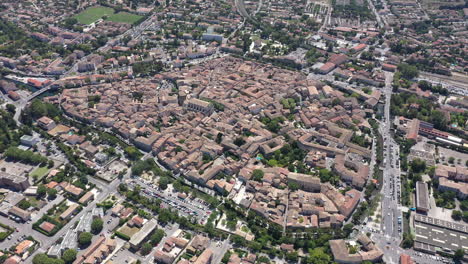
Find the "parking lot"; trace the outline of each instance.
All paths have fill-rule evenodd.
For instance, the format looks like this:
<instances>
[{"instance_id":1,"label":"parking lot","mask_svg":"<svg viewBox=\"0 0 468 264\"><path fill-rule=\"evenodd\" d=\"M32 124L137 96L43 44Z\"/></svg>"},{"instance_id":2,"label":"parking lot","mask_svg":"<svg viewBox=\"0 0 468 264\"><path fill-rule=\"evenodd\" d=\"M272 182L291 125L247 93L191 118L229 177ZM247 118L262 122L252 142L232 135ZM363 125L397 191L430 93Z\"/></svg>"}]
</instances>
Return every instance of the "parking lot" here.
<instances>
[{"instance_id":1,"label":"parking lot","mask_svg":"<svg viewBox=\"0 0 468 264\"><path fill-rule=\"evenodd\" d=\"M141 179L133 179L128 185L133 186L138 185L142 187L142 192L146 195L153 198L159 199L162 201L161 206L167 208L171 207L178 210L179 214L186 217L190 216L195 217L200 224L204 224L206 220L211 212L206 202L202 200L197 198L192 200L190 199L182 199L178 197L178 193L174 191L166 190L161 190L156 186L148 181L145 181Z\"/></svg>"}]
</instances>

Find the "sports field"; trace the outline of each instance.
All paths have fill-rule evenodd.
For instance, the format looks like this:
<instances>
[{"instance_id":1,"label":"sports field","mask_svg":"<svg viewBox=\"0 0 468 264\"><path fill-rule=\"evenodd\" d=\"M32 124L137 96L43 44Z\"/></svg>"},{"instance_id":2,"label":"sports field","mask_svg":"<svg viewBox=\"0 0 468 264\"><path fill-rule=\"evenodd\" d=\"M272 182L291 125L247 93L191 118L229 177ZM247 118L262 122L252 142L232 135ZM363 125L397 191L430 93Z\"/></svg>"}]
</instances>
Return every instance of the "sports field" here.
<instances>
[{"instance_id":1,"label":"sports field","mask_svg":"<svg viewBox=\"0 0 468 264\"><path fill-rule=\"evenodd\" d=\"M137 15L126 12L118 12L120 13L112 14L106 19L106 20L114 22L118 22L132 24L136 23L138 20L142 18L142 16Z\"/></svg>"},{"instance_id":2,"label":"sports field","mask_svg":"<svg viewBox=\"0 0 468 264\"><path fill-rule=\"evenodd\" d=\"M133 24L137 22L142 16L137 15L125 12L114 13L114 9L107 7L97 6L95 7L90 7L75 16L75 17L79 23L88 25L95 22L100 19L106 16L106 20L114 22Z\"/></svg>"},{"instance_id":3,"label":"sports field","mask_svg":"<svg viewBox=\"0 0 468 264\"><path fill-rule=\"evenodd\" d=\"M76 15L75 17L78 21L79 23L88 25L95 22L104 16L109 16L114 14L114 10L111 8L99 6L95 6L97 7L90 7Z\"/></svg>"}]
</instances>

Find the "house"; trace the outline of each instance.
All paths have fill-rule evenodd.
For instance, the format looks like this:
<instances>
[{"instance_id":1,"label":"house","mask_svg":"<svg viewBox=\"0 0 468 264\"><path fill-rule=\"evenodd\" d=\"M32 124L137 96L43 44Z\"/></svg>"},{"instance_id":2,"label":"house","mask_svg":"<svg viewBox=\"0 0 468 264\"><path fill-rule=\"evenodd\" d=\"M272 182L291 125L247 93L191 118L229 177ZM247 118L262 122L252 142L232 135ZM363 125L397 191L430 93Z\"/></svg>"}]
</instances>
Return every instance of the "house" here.
<instances>
[{"instance_id":1,"label":"house","mask_svg":"<svg viewBox=\"0 0 468 264\"><path fill-rule=\"evenodd\" d=\"M20 256L23 254L30 248L34 245L34 242L30 240L25 240L21 242L15 247L15 254L16 254Z\"/></svg>"},{"instance_id":2,"label":"house","mask_svg":"<svg viewBox=\"0 0 468 264\"><path fill-rule=\"evenodd\" d=\"M107 257L116 247L116 241L113 239L107 238L102 235L92 244L88 247L84 254L78 257L72 264L87 264L102 263Z\"/></svg>"},{"instance_id":3,"label":"house","mask_svg":"<svg viewBox=\"0 0 468 264\"><path fill-rule=\"evenodd\" d=\"M44 116L37 120L37 125L41 128L47 131L48 131L56 127L57 126L54 120L53 120L46 116Z\"/></svg>"},{"instance_id":4,"label":"house","mask_svg":"<svg viewBox=\"0 0 468 264\"><path fill-rule=\"evenodd\" d=\"M11 207L8 213L11 215L12 215L19 218L24 222L29 221L31 218L31 213L20 208L16 206L12 206L14 207Z\"/></svg>"},{"instance_id":5,"label":"house","mask_svg":"<svg viewBox=\"0 0 468 264\"><path fill-rule=\"evenodd\" d=\"M395 65L384 63L382 65L382 70L393 72L395 72L397 70L397 66Z\"/></svg>"},{"instance_id":6,"label":"house","mask_svg":"<svg viewBox=\"0 0 468 264\"><path fill-rule=\"evenodd\" d=\"M45 221L39 225L39 229L40 228L48 233L51 233L55 227L55 225L49 222Z\"/></svg>"},{"instance_id":7,"label":"house","mask_svg":"<svg viewBox=\"0 0 468 264\"><path fill-rule=\"evenodd\" d=\"M333 70L333 68L334 70L336 66L335 64L331 62L327 62L318 69L318 72L322 74L327 74Z\"/></svg>"},{"instance_id":8,"label":"house","mask_svg":"<svg viewBox=\"0 0 468 264\"><path fill-rule=\"evenodd\" d=\"M84 190L71 184L67 184L64 188L65 192L68 192L66 193L70 194L76 198L80 196L83 192Z\"/></svg>"},{"instance_id":9,"label":"house","mask_svg":"<svg viewBox=\"0 0 468 264\"><path fill-rule=\"evenodd\" d=\"M78 210L79 206L78 204L73 204L67 208L60 216L61 219L65 220L70 219L77 210Z\"/></svg>"},{"instance_id":10,"label":"house","mask_svg":"<svg viewBox=\"0 0 468 264\"><path fill-rule=\"evenodd\" d=\"M128 224L132 225L130 226L135 226L141 228L143 226L144 220L144 219L136 215L137 216L134 216Z\"/></svg>"},{"instance_id":11,"label":"house","mask_svg":"<svg viewBox=\"0 0 468 264\"><path fill-rule=\"evenodd\" d=\"M21 144L25 146L32 147L36 145L39 141L39 139L35 137L28 135L23 135L20 139Z\"/></svg>"},{"instance_id":12,"label":"house","mask_svg":"<svg viewBox=\"0 0 468 264\"><path fill-rule=\"evenodd\" d=\"M148 235L155 230L158 224L157 223L156 219L152 219L148 221L147 221L145 225L135 234L132 236L129 242L131 247L134 249L137 249Z\"/></svg>"},{"instance_id":13,"label":"house","mask_svg":"<svg viewBox=\"0 0 468 264\"><path fill-rule=\"evenodd\" d=\"M124 208L125 207L121 204L118 204L114 206L111 210L111 215L114 216L118 216L120 213Z\"/></svg>"},{"instance_id":14,"label":"house","mask_svg":"<svg viewBox=\"0 0 468 264\"><path fill-rule=\"evenodd\" d=\"M86 204L93 200L94 198L94 193L90 191L89 191L81 197L78 202L81 204Z\"/></svg>"},{"instance_id":15,"label":"house","mask_svg":"<svg viewBox=\"0 0 468 264\"><path fill-rule=\"evenodd\" d=\"M165 264L170 264L174 262L175 258L169 254L160 250L157 250L154 255L154 259L156 263Z\"/></svg>"}]
</instances>

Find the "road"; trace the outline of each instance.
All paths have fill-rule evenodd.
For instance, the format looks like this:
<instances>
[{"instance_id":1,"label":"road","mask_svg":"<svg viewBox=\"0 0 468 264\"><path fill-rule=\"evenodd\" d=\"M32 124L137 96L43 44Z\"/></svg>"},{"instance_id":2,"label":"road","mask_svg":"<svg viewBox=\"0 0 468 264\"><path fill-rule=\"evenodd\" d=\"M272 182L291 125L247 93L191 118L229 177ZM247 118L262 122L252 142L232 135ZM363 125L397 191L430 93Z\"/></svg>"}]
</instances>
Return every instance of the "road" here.
<instances>
[{"instance_id":1,"label":"road","mask_svg":"<svg viewBox=\"0 0 468 264\"><path fill-rule=\"evenodd\" d=\"M400 186L400 170L397 163L399 159L398 150L399 146L392 137L390 130L391 126L390 104L391 104L392 87L393 73L385 72L386 82L384 89L385 98L384 117L379 129L384 141L383 183L381 193L382 197L381 208L382 212L381 235L373 235L372 237L381 248L386 252L384 258L388 263L398 263L399 254L398 252L401 239L401 234L402 212L399 204Z\"/></svg>"}]
</instances>

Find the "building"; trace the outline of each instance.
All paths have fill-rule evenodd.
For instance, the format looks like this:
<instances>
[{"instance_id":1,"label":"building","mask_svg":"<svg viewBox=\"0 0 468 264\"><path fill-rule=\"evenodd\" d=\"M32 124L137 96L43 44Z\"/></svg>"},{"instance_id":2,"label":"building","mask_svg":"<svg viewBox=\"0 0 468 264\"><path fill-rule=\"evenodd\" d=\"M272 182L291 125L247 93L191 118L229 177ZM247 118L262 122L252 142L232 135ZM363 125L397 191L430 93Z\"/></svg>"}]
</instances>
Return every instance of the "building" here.
<instances>
[{"instance_id":1,"label":"building","mask_svg":"<svg viewBox=\"0 0 468 264\"><path fill-rule=\"evenodd\" d=\"M444 165L438 165L438 167L436 168L434 176L438 179L443 178L451 179L459 181L468 182L468 169L465 168L460 166L453 167Z\"/></svg>"},{"instance_id":2,"label":"building","mask_svg":"<svg viewBox=\"0 0 468 264\"><path fill-rule=\"evenodd\" d=\"M79 206L80 205L73 203L75 204L70 205L60 216L60 218L64 220L69 219L73 216L74 213L78 210Z\"/></svg>"},{"instance_id":3,"label":"building","mask_svg":"<svg viewBox=\"0 0 468 264\"><path fill-rule=\"evenodd\" d=\"M216 41L221 43L223 40L223 35L217 34L208 33L204 33L203 35L202 33L202 40L205 41Z\"/></svg>"},{"instance_id":4,"label":"building","mask_svg":"<svg viewBox=\"0 0 468 264\"><path fill-rule=\"evenodd\" d=\"M468 225L443 220L418 214L414 215L415 239L415 250L423 251L434 254L438 251L444 252L452 255L458 249L468 249Z\"/></svg>"},{"instance_id":5,"label":"building","mask_svg":"<svg viewBox=\"0 0 468 264\"><path fill-rule=\"evenodd\" d=\"M34 245L34 242L30 240L24 240L18 244L15 248L15 254L19 255L20 257L23 254L30 248Z\"/></svg>"},{"instance_id":6,"label":"building","mask_svg":"<svg viewBox=\"0 0 468 264\"><path fill-rule=\"evenodd\" d=\"M462 199L466 199L468 196L468 183L462 182L458 182L445 178L441 178L440 177L439 182L438 190L443 192L446 191L452 191L456 193L458 198Z\"/></svg>"},{"instance_id":7,"label":"building","mask_svg":"<svg viewBox=\"0 0 468 264\"><path fill-rule=\"evenodd\" d=\"M332 70L336 68L336 65L335 64L331 62L327 62L318 69L318 72L322 74L327 74L332 71Z\"/></svg>"},{"instance_id":8,"label":"building","mask_svg":"<svg viewBox=\"0 0 468 264\"><path fill-rule=\"evenodd\" d=\"M416 207L417 211L421 212L426 213L428 212L430 208L428 192L428 187L426 183L424 182L418 181L416 184Z\"/></svg>"},{"instance_id":9,"label":"building","mask_svg":"<svg viewBox=\"0 0 468 264\"><path fill-rule=\"evenodd\" d=\"M102 263L102 261L106 259L109 254L115 249L116 245L116 240L107 238L101 235L91 246L89 246L85 253L76 259L72 264L87 264Z\"/></svg>"},{"instance_id":10,"label":"building","mask_svg":"<svg viewBox=\"0 0 468 264\"><path fill-rule=\"evenodd\" d=\"M29 135L23 135L20 139L21 144L26 146L31 147L35 146L39 141L39 139Z\"/></svg>"},{"instance_id":11,"label":"building","mask_svg":"<svg viewBox=\"0 0 468 264\"><path fill-rule=\"evenodd\" d=\"M337 240L329 240L331 250L334 258L335 262L345 264L356 264L364 262L364 261L377 262L381 260L383 256L383 252L365 235L360 235L357 240L362 246L358 252L353 254L349 253L348 247L346 241L341 239Z\"/></svg>"},{"instance_id":12,"label":"building","mask_svg":"<svg viewBox=\"0 0 468 264\"><path fill-rule=\"evenodd\" d=\"M5 187L11 188L11 189L19 191L23 191L27 189L30 185L30 183L27 177L22 175L14 175L1 171L0 172L0 186Z\"/></svg>"},{"instance_id":13,"label":"building","mask_svg":"<svg viewBox=\"0 0 468 264\"><path fill-rule=\"evenodd\" d=\"M120 213L124 208L125 207L121 204L118 204L114 206L111 210L111 215L114 216L118 216Z\"/></svg>"},{"instance_id":14,"label":"building","mask_svg":"<svg viewBox=\"0 0 468 264\"><path fill-rule=\"evenodd\" d=\"M213 251L209 249L205 249L200 255L197 259L193 264L211 264L213 253Z\"/></svg>"},{"instance_id":15,"label":"building","mask_svg":"<svg viewBox=\"0 0 468 264\"><path fill-rule=\"evenodd\" d=\"M382 65L382 69L386 71L395 72L397 70L397 66L395 65L384 63Z\"/></svg>"},{"instance_id":16,"label":"building","mask_svg":"<svg viewBox=\"0 0 468 264\"><path fill-rule=\"evenodd\" d=\"M69 195L70 194L76 198L80 196L82 194L84 190L71 184L66 184L65 188L64 186L65 193L66 191Z\"/></svg>"},{"instance_id":17,"label":"building","mask_svg":"<svg viewBox=\"0 0 468 264\"><path fill-rule=\"evenodd\" d=\"M411 258L410 256L405 254L401 254L400 257L400 264L413 264L415 263Z\"/></svg>"},{"instance_id":18,"label":"building","mask_svg":"<svg viewBox=\"0 0 468 264\"><path fill-rule=\"evenodd\" d=\"M131 247L135 249L138 249L143 241L157 226L157 222L155 219L151 219L135 234L132 236L129 242Z\"/></svg>"},{"instance_id":19,"label":"building","mask_svg":"<svg viewBox=\"0 0 468 264\"><path fill-rule=\"evenodd\" d=\"M207 115L211 115L213 113L214 109L214 107L212 103L195 98L190 98L186 103L186 108L190 110L195 111L201 112Z\"/></svg>"},{"instance_id":20,"label":"building","mask_svg":"<svg viewBox=\"0 0 468 264\"><path fill-rule=\"evenodd\" d=\"M31 218L31 213L20 208L16 206L12 206L8 212L9 214L15 216L13 217L17 217L24 222L26 222L30 220Z\"/></svg>"},{"instance_id":21,"label":"building","mask_svg":"<svg viewBox=\"0 0 468 264\"><path fill-rule=\"evenodd\" d=\"M45 221L38 227L40 228L48 233L51 233L55 227L55 225L49 222Z\"/></svg>"},{"instance_id":22,"label":"building","mask_svg":"<svg viewBox=\"0 0 468 264\"><path fill-rule=\"evenodd\" d=\"M81 204L86 204L94 199L94 193L90 191L89 191L81 197L78 202Z\"/></svg>"},{"instance_id":23,"label":"building","mask_svg":"<svg viewBox=\"0 0 468 264\"><path fill-rule=\"evenodd\" d=\"M295 173L290 172L288 175L288 182L292 182L298 184L300 188L301 189L306 191L315 192L320 192L321 189L320 178L305 174Z\"/></svg>"},{"instance_id":24,"label":"building","mask_svg":"<svg viewBox=\"0 0 468 264\"><path fill-rule=\"evenodd\" d=\"M44 116L37 120L37 125L41 128L47 131L48 131L56 127L57 126L54 120L53 120L46 116Z\"/></svg>"},{"instance_id":25,"label":"building","mask_svg":"<svg viewBox=\"0 0 468 264\"><path fill-rule=\"evenodd\" d=\"M160 250L156 250L155 254L154 255L154 259L156 263L165 264L170 264L174 262L175 258L175 257L167 253Z\"/></svg>"}]
</instances>

